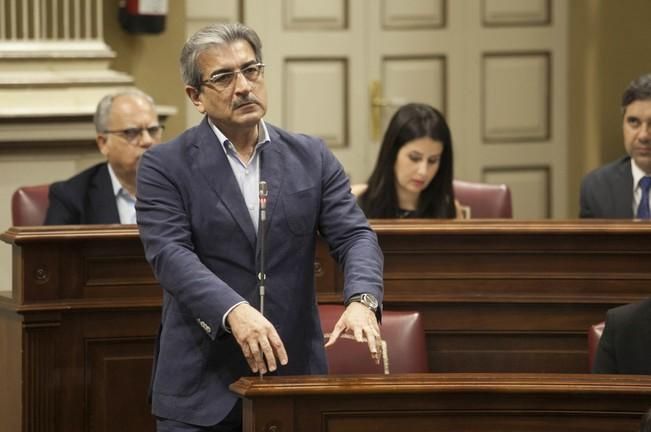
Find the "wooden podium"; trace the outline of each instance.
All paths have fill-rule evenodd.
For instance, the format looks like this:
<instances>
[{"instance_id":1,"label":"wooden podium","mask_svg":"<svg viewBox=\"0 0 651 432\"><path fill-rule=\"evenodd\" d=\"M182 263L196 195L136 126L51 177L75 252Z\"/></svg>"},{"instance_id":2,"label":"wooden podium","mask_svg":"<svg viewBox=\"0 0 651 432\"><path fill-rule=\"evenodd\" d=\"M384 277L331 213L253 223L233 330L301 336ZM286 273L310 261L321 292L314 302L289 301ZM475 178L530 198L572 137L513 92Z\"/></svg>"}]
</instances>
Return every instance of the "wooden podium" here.
<instances>
[{"instance_id":1,"label":"wooden podium","mask_svg":"<svg viewBox=\"0 0 651 432\"><path fill-rule=\"evenodd\" d=\"M160 322L161 292L144 257L142 247L135 227L48 227L9 229L2 238L13 245L13 291L0 296L0 408L0 430L9 432L154 431L154 423L147 400L155 336Z\"/></svg>"},{"instance_id":2,"label":"wooden podium","mask_svg":"<svg viewBox=\"0 0 651 432\"><path fill-rule=\"evenodd\" d=\"M430 372L502 372L561 373L587 372L587 327L603 319L607 308L651 296L651 251L648 246L651 224L628 222L580 221L467 221L374 221L385 257L385 309L419 310L423 315L427 335ZM161 290L145 260L136 226L12 227L0 237L12 247L12 290L0 292L0 431L59 432L104 431L153 431L154 427L147 400L154 340L160 321ZM341 273L327 253L325 243L318 243L315 262L317 291L321 303L339 303L342 299Z\"/></svg>"},{"instance_id":3,"label":"wooden podium","mask_svg":"<svg viewBox=\"0 0 651 432\"><path fill-rule=\"evenodd\" d=\"M637 431L642 415L651 405L651 377L538 374L415 374L403 375L346 377L336 376L242 378L230 388L243 397L244 432L326 432L372 431L377 432L412 431L516 432L590 431L599 432Z\"/></svg>"}]
</instances>

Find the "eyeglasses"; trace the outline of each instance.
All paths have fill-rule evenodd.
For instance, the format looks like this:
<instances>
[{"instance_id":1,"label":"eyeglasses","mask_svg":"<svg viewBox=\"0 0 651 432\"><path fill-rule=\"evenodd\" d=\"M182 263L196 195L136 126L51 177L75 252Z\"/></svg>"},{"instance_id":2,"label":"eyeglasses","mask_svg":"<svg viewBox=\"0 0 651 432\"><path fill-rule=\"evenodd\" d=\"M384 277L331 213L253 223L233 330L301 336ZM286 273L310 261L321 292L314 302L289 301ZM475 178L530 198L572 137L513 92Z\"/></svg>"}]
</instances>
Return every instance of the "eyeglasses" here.
<instances>
[{"instance_id":1,"label":"eyeglasses","mask_svg":"<svg viewBox=\"0 0 651 432\"><path fill-rule=\"evenodd\" d=\"M236 79L238 73L241 73L249 83L256 83L263 75L265 64L261 63L257 63L248 66L241 69L228 72L216 73L206 80L200 82L200 86L209 83L215 87L218 90L222 91L230 87Z\"/></svg>"},{"instance_id":2,"label":"eyeglasses","mask_svg":"<svg viewBox=\"0 0 651 432\"><path fill-rule=\"evenodd\" d=\"M155 125L145 128L130 128L119 130L105 130L101 133L111 134L115 134L120 135L126 139L130 143L135 143L140 137L145 130L152 138L157 140L161 138L164 127L163 125Z\"/></svg>"}]
</instances>

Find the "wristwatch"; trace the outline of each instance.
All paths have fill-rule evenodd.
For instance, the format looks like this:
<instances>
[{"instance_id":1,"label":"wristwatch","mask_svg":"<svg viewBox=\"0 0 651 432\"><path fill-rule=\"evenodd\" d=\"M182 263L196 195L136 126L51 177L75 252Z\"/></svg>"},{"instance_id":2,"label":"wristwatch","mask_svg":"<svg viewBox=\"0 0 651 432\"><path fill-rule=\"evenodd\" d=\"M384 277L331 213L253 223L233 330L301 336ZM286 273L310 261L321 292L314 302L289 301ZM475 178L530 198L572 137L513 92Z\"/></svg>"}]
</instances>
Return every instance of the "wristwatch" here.
<instances>
[{"instance_id":1,"label":"wristwatch","mask_svg":"<svg viewBox=\"0 0 651 432\"><path fill-rule=\"evenodd\" d=\"M367 307L375 313L378 309L379 303L375 296L371 294L365 293L354 295L348 299L348 301L344 304L347 306L352 302L358 302Z\"/></svg>"}]
</instances>

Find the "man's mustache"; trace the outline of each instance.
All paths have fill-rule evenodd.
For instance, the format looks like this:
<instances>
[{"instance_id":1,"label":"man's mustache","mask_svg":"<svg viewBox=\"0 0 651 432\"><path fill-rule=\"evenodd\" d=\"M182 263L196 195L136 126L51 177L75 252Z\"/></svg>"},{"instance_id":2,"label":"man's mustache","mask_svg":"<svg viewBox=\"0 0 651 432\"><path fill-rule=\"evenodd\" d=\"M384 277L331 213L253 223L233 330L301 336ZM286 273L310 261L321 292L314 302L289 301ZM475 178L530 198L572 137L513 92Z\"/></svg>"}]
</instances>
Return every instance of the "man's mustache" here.
<instances>
[{"instance_id":1,"label":"man's mustache","mask_svg":"<svg viewBox=\"0 0 651 432\"><path fill-rule=\"evenodd\" d=\"M233 102L233 108L231 109L236 109L242 106L250 103L254 103L260 105L260 104L256 97L252 95L247 95L249 96L239 98Z\"/></svg>"}]
</instances>

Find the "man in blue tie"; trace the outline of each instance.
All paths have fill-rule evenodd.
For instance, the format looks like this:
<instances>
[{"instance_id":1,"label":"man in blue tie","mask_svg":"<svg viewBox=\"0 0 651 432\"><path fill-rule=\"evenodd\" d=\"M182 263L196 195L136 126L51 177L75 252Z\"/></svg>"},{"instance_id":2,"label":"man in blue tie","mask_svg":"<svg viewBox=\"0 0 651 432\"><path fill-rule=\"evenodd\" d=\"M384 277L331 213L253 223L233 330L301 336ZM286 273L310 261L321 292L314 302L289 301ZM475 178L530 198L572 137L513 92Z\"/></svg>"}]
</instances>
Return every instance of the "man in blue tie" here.
<instances>
[{"instance_id":1,"label":"man in blue tie","mask_svg":"<svg viewBox=\"0 0 651 432\"><path fill-rule=\"evenodd\" d=\"M622 98L623 122L623 137L627 155L589 173L582 181L580 199L580 218L591 218L650 219L649 192L651 188L651 74L645 74L630 83L624 92Z\"/></svg>"}]
</instances>

